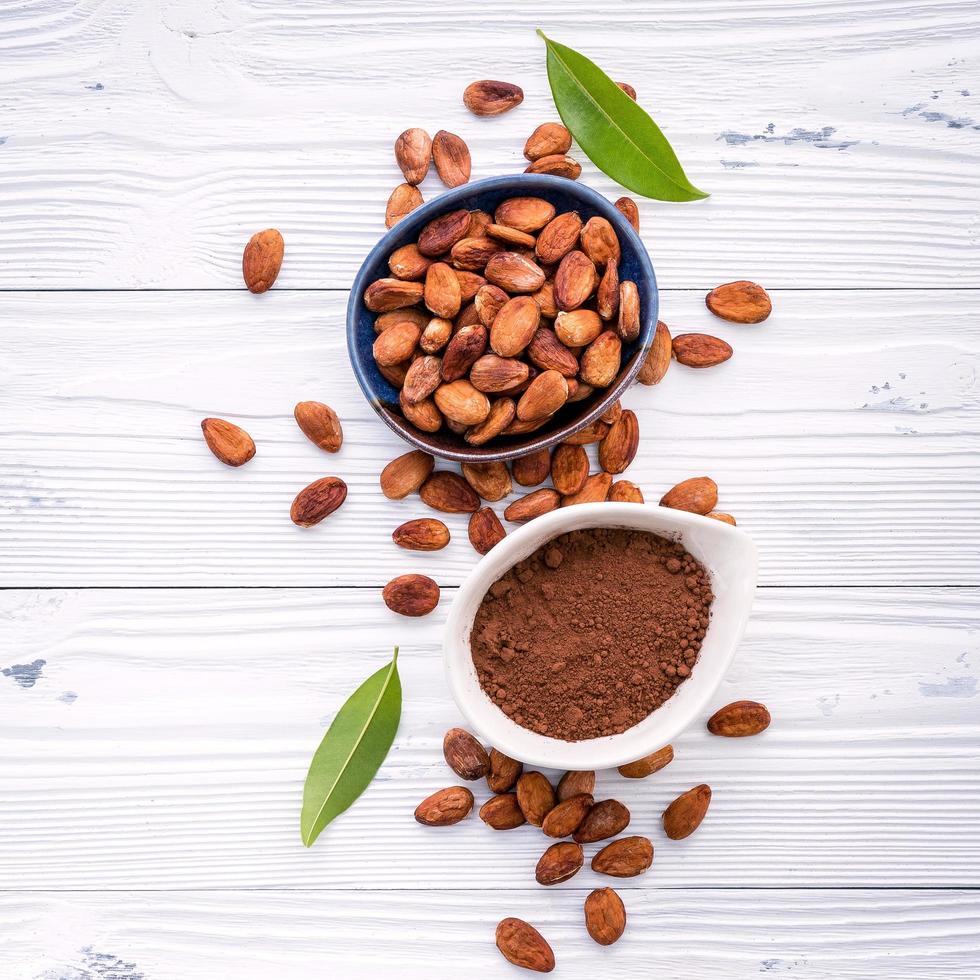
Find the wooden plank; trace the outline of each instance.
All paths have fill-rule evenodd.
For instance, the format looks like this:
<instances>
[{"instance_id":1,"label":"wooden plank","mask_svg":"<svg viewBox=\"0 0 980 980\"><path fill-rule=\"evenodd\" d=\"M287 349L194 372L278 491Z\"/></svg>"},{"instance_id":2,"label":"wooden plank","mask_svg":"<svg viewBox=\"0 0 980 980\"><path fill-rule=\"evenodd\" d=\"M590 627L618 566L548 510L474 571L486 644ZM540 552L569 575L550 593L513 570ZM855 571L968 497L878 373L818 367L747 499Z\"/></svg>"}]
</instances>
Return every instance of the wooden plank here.
<instances>
[{"instance_id":1,"label":"wooden plank","mask_svg":"<svg viewBox=\"0 0 980 980\"><path fill-rule=\"evenodd\" d=\"M972 976L979 954L980 898L976 892L779 890L759 891L653 889L627 894L628 931L617 945L603 949L587 938L580 918L585 889L568 884L548 891L476 892L458 887L432 892L395 893L364 890L349 893L276 891L77 894L0 893L0 930L6 933L0 960L8 977L108 977L125 980L170 976L193 980L224 976L260 980L283 970L298 980L334 974L357 978L395 974L408 980L430 980L438 963L480 978L512 978L518 974L494 949L493 932L498 920L512 914L532 920L553 945L559 976L613 976L636 980L654 975L709 980L789 973L815 980L865 980L868 976L936 980Z\"/></svg>"},{"instance_id":2,"label":"wooden plank","mask_svg":"<svg viewBox=\"0 0 980 980\"><path fill-rule=\"evenodd\" d=\"M545 840L531 827L496 836L474 816L452 829L422 828L411 815L421 797L455 780L441 759L441 735L460 718L447 693L441 665L442 627L451 592L426 620L406 621L388 613L372 589L15 591L0 592L0 704L5 750L0 759L0 858L5 889L213 888L446 889L462 886L509 892L528 886ZM633 813L632 830L651 835L657 849L653 871L623 888L754 887L974 886L980 873L980 787L976 781L980 590L772 589L761 591L741 650L712 707L749 696L769 704L775 723L759 739L723 740L695 727L677 740L674 764L642 783L602 772L597 793L622 799ZM334 711L358 682L383 663L398 642L406 703L399 737L379 777L359 802L306 851L299 841L298 818L305 767ZM658 815L676 794L704 780L714 788L711 813L696 835L681 844L664 839ZM480 802L488 796L485 786L472 784ZM591 871L576 884L595 887Z\"/></svg>"},{"instance_id":3,"label":"wooden plank","mask_svg":"<svg viewBox=\"0 0 980 980\"><path fill-rule=\"evenodd\" d=\"M462 516L447 519L456 541L442 553L421 557L393 547L389 535L398 524L423 512L418 498L391 503L376 484L382 464L407 448L376 419L359 392L346 359L343 294L281 292L258 297L234 293L8 293L0 310L0 534L5 545L0 584L15 586L138 585L381 585L398 572L425 570L445 584L457 584L475 562ZM627 475L654 501L679 479L708 472L721 486L719 507L734 514L760 545L762 584L976 584L980 526L973 490L977 477L980 330L973 291L779 292L773 317L758 328L726 324L707 313L700 291L664 293L662 314L676 332L706 329L728 339L737 349L732 361L706 372L675 365L658 388L635 388L625 400L641 417L641 452ZM287 518L290 502L301 486L328 473L342 476L351 488L347 504L313 531L294 527ZM236 419L250 430L259 444L257 458L238 471L211 458L199 434L199 420L210 414ZM311 447L290 418L296 400L324 399L340 413L347 435L342 453L331 457Z\"/></svg>"},{"instance_id":4,"label":"wooden plank","mask_svg":"<svg viewBox=\"0 0 980 980\"><path fill-rule=\"evenodd\" d=\"M390 153L394 136L409 123L458 132L473 146L475 178L521 170L523 141L536 124L555 115L545 76L539 12L516 0L481 11L464 2L297 4L285 12L254 1L216 7L187 0L77 5L70 10L52 0L17 7L0 24L0 76L6 94L0 112L0 285L8 287L239 287L243 242L259 227L278 225L289 242L281 286L347 287L364 254L383 231L384 202L399 177ZM735 278L758 278L771 287L980 285L980 253L976 246L975 174L980 160L980 95L974 83L980 31L972 0L937 2L810 3L776 0L746 6L736 0L608 5L576 0L548 12L552 36L580 47L617 76L630 80L670 137L693 180L713 194L698 206L643 203L644 233L664 285L706 287ZM477 120L460 103L466 83L487 75L518 81L527 91L524 105L502 118ZM611 197L622 191L588 164L583 179ZM422 188L427 199L442 189L433 175Z\"/></svg>"}]
</instances>

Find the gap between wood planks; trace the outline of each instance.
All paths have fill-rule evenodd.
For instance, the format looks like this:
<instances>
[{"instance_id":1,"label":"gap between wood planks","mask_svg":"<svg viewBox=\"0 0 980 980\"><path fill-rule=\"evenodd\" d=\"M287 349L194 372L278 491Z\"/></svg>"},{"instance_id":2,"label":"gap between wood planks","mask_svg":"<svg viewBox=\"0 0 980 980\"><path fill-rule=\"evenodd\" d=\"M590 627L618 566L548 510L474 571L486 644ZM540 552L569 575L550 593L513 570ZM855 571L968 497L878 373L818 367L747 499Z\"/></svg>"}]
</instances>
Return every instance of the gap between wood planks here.
<instances>
[{"instance_id":1,"label":"gap between wood planks","mask_svg":"<svg viewBox=\"0 0 980 980\"><path fill-rule=\"evenodd\" d=\"M145 590L166 591L189 590L207 591L224 590L322 591L339 590L372 590L384 588L386 581L375 584L295 585L126 585L70 585L18 586L0 586L0 593L18 591L28 592L69 590L74 591L136 591ZM757 584L757 590L815 589L882 590L959 590L980 589L980 583L924 584L875 584L866 585L852 584L820 584L816 585L804 584L781 585L777 584ZM458 584L440 585L440 589L450 592L462 587Z\"/></svg>"},{"instance_id":2,"label":"gap between wood planks","mask_svg":"<svg viewBox=\"0 0 980 980\"><path fill-rule=\"evenodd\" d=\"M321 894L346 893L391 893L406 894L445 893L447 889L443 886L397 888L341 886L336 888L295 886L245 886L237 887L179 886L171 888L133 888L129 887L80 889L34 888L0 888L0 894L55 895L205 893L212 894L265 893L298 893ZM613 883L617 891L636 892L642 891L723 892L779 892L788 894L813 891L936 892L980 892L980 885L945 884L935 885L852 885L832 886L824 885L774 886L746 885L662 885L626 884L623 879L616 879ZM521 885L515 886L476 886L469 888L453 884L451 891L482 893L488 892L541 894L540 886ZM574 893L585 894L595 889L591 886L575 886L562 889L562 894Z\"/></svg>"},{"instance_id":3,"label":"gap between wood planks","mask_svg":"<svg viewBox=\"0 0 980 980\"><path fill-rule=\"evenodd\" d=\"M20 287L0 287L0 293L9 294L70 293L171 293L180 292L200 293L226 292L233 293L246 292L244 286L240 287L83 287L73 286L69 287L48 287L32 289ZM945 286L880 286L866 287L829 285L821 287L808 286L767 288L768 293L809 292L895 292L899 291L926 292L980 291L980 286L959 285ZM344 287L274 287L274 291L280 293L349 293L351 289ZM698 293L710 290L714 286L690 287L658 287L658 293Z\"/></svg>"}]
</instances>

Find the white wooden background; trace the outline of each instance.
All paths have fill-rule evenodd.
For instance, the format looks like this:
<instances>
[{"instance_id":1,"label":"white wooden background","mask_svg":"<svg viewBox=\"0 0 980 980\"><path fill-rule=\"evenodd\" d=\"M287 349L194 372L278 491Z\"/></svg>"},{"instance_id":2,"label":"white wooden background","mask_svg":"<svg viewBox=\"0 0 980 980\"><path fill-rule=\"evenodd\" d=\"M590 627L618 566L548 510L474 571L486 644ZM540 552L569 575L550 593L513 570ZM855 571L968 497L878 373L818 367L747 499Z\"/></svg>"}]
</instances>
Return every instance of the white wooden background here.
<instances>
[{"instance_id":1,"label":"white wooden background","mask_svg":"<svg viewBox=\"0 0 980 980\"><path fill-rule=\"evenodd\" d=\"M977 508L980 335L980 23L976 0L572 0L543 4L425 0L0 0L0 978L15 980L196 980L217 977L517 976L492 948L494 923L509 913L534 921L555 944L561 976L974 978L980 971L980 519ZM673 141L694 182L713 195L695 206L642 202L643 233L662 283L663 318L677 330L710 330L734 343L736 357L709 373L674 367L662 385L628 395L642 422L642 452L628 475L653 498L682 477L707 473L761 550L761 587L747 638L717 700L761 698L776 719L763 738L733 744L693 729L678 740L676 763L640 785L602 773L599 791L623 798L658 849L651 873L622 884L630 931L610 950L588 941L579 919L592 872L547 891L532 883L538 833L490 834L477 820L440 833L412 821L416 801L450 780L439 753L442 731L458 721L438 664L441 627L453 590L475 561L459 519L446 553L415 557L390 545L389 530L421 509L381 497L376 474L402 447L361 401L345 358L345 291L363 255L382 232L385 197L399 178L389 147L408 124L460 132L474 151L474 178L518 170L526 133L553 117L537 26L630 81ZM334 709L400 642L406 701L401 732L376 784L307 851L299 844L298 817L305 765ZM775 314L758 328L722 324L703 309L706 289L741 276L761 281L774 294ZM270 225L284 231L287 258L274 292L254 298L240 286L240 250L251 232ZM418 623L397 619L380 603L379 586L407 570L429 571L445 588L441 609ZM293 527L287 509L297 488L330 473L350 483L346 507L314 531ZM223 468L202 446L198 420L212 414L240 420L258 441L258 456L239 472ZM656 818L673 794L703 780L716 791L708 821L688 842L666 842ZM347 439L339 457L319 455L290 420L294 402L324 399L342 414ZM464 85L485 76L523 85L526 103L500 119L476 120L459 103ZM618 189L586 162L583 179L613 197Z\"/></svg>"}]
</instances>

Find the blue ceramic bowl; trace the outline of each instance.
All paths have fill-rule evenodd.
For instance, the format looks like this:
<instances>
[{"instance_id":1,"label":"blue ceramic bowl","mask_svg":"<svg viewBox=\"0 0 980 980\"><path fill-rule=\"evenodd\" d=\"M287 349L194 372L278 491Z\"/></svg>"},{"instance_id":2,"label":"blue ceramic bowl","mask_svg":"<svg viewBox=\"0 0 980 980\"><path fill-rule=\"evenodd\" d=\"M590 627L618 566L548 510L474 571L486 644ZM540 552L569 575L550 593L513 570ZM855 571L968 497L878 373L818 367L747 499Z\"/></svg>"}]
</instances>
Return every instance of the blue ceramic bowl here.
<instances>
[{"instance_id":1,"label":"blue ceramic bowl","mask_svg":"<svg viewBox=\"0 0 980 980\"><path fill-rule=\"evenodd\" d=\"M382 238L364 261L353 283L348 307L347 330L349 356L358 381L367 400L387 425L413 446L443 458L464 462L481 462L514 458L560 442L597 419L632 383L653 340L658 314L658 296L654 270L644 245L625 217L607 200L589 187L568 179L546 175L524 174L482 180L451 190L412 212ZM541 196L555 206L557 213L576 210L585 221L598 214L612 223L621 244L620 280L634 280L640 296L641 328L637 341L623 345L623 364L615 383L582 401L566 405L542 429L515 437L499 436L483 446L474 447L446 428L432 435L416 429L400 412L397 390L380 373L373 359L375 315L364 306L363 294L372 281L389 276L388 258L397 248L416 241L422 228L433 219L455 209L484 210L492 215L500 202L515 196Z\"/></svg>"}]
</instances>

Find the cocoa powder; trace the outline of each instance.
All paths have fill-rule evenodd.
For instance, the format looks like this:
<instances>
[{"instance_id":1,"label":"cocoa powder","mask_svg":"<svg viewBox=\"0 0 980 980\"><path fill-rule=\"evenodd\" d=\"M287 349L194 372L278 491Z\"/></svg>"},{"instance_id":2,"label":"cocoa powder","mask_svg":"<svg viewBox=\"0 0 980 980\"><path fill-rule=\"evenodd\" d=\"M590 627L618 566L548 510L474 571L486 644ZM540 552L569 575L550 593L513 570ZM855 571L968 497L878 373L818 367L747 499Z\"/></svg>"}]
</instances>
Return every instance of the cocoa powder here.
<instances>
[{"instance_id":1,"label":"cocoa powder","mask_svg":"<svg viewBox=\"0 0 980 980\"><path fill-rule=\"evenodd\" d=\"M549 542L505 573L487 592L476 615L470 639L473 660L483 690L515 723L545 736L574 741L620 733L637 724L669 699L695 666L708 623L712 594L707 569L680 545L648 532L602 528L572 531Z\"/></svg>"}]
</instances>

